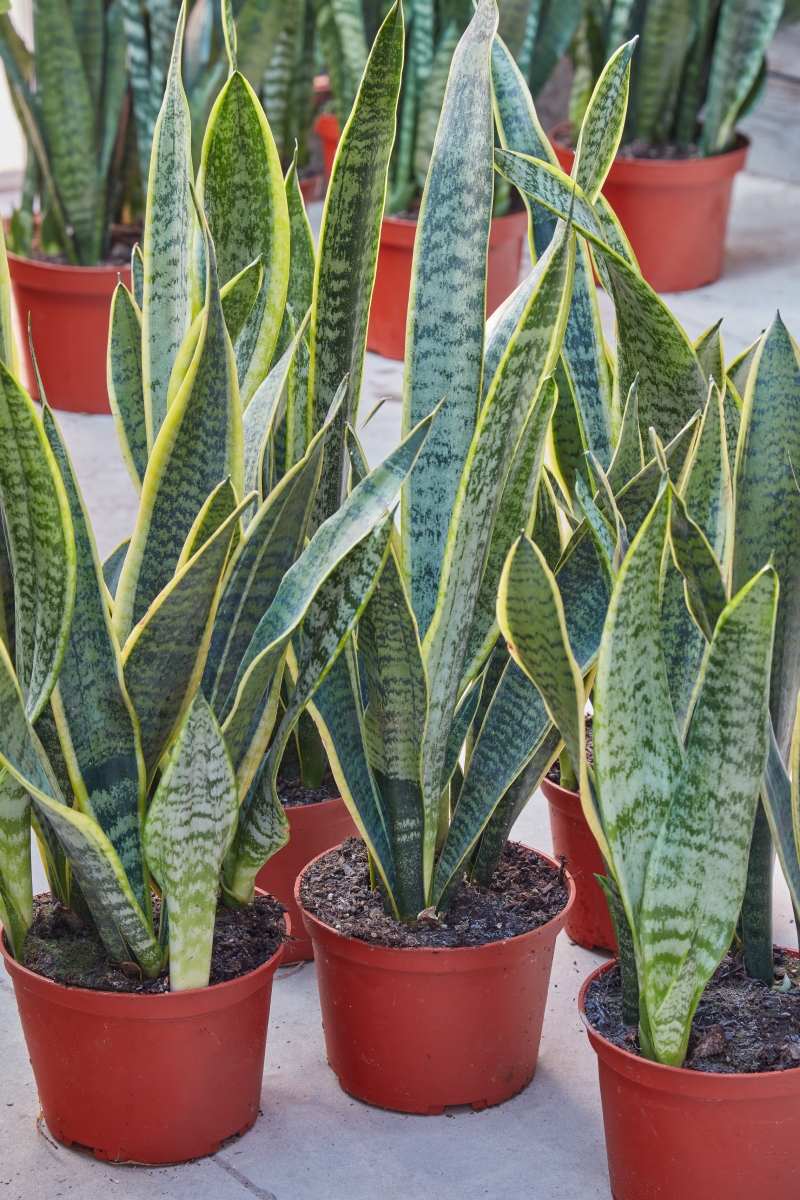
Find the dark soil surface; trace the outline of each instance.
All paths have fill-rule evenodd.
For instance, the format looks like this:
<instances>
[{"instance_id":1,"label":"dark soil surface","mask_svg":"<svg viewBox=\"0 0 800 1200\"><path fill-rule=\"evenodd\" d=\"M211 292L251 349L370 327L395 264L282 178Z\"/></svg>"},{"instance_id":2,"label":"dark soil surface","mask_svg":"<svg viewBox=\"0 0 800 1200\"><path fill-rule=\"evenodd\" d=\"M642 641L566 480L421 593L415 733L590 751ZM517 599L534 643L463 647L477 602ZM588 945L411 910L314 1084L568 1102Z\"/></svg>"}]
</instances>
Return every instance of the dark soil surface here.
<instances>
[{"instance_id":1,"label":"dark soil surface","mask_svg":"<svg viewBox=\"0 0 800 1200\"><path fill-rule=\"evenodd\" d=\"M587 760L590 766L594 767L593 742L593 719L590 715L585 722L586 754ZM559 759L557 757L546 774L546 778L551 782L561 786L561 772Z\"/></svg>"},{"instance_id":2,"label":"dark soil surface","mask_svg":"<svg viewBox=\"0 0 800 1200\"><path fill-rule=\"evenodd\" d=\"M131 993L157 994L170 991L168 965L155 980L142 981L140 968L134 963L112 963L107 959L102 942L93 924L82 920L70 910L65 910L46 893L34 899L34 921L25 938L23 965L38 974L64 985L84 987L91 990ZM215 925L210 980L210 984L226 982L255 970L275 953L285 938L284 907L274 897L257 895L252 904L240 911L218 906ZM154 914L158 923L159 900L154 899Z\"/></svg>"},{"instance_id":3,"label":"dark soil surface","mask_svg":"<svg viewBox=\"0 0 800 1200\"><path fill-rule=\"evenodd\" d=\"M646 159L664 161L671 161L697 159L701 157L698 146L693 143L682 145L671 143L654 144L638 139L618 147L617 158L629 160L634 159ZM571 128L566 127L557 131L554 138L559 144L574 150Z\"/></svg>"},{"instance_id":4,"label":"dark soil surface","mask_svg":"<svg viewBox=\"0 0 800 1200\"><path fill-rule=\"evenodd\" d=\"M288 780L278 776L276 786L279 798L284 809L315 804L333 798L337 798L341 795L332 774L329 770L320 785L311 789L303 787L299 779Z\"/></svg>"},{"instance_id":5,"label":"dark soil surface","mask_svg":"<svg viewBox=\"0 0 800 1200\"><path fill-rule=\"evenodd\" d=\"M141 225L112 225L110 229L110 241L107 255L95 266L130 266L133 247L137 242L141 244L143 235ZM54 255L46 253L39 248L39 225L37 220L34 227L33 243L30 255L32 260L53 265L69 265L67 256L63 253Z\"/></svg>"},{"instance_id":6,"label":"dark soil surface","mask_svg":"<svg viewBox=\"0 0 800 1200\"><path fill-rule=\"evenodd\" d=\"M708 984L698 1006L693 1022L685 1068L697 1071L726 1074L781 1071L800 1066L800 961L776 947L774 953L776 983L791 982L789 990L778 991L757 980L747 978L744 968L737 959L726 956ZM621 1019L620 969L616 966L588 987L586 998L586 1013L597 1032L615 1045L636 1055L640 1053L636 1026L625 1026Z\"/></svg>"},{"instance_id":7,"label":"dark soil surface","mask_svg":"<svg viewBox=\"0 0 800 1200\"><path fill-rule=\"evenodd\" d=\"M537 854L515 843L508 843L490 887L462 882L448 911L438 918L432 912L406 925L385 914L379 890L370 891L367 851L363 840L352 837L318 861L305 873L301 891L303 907L347 936L382 946L402 948L478 946L520 935L541 926L558 915L568 901L568 888L562 873Z\"/></svg>"}]
</instances>

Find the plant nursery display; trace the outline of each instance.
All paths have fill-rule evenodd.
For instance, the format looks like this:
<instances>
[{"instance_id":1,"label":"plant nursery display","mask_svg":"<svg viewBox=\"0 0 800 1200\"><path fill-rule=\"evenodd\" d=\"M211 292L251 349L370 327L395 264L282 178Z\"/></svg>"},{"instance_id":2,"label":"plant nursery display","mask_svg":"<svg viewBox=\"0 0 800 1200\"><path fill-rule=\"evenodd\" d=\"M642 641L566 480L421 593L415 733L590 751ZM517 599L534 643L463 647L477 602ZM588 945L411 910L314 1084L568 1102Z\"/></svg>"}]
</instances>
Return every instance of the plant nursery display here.
<instances>
[{"instance_id":1,"label":"plant nursery display","mask_svg":"<svg viewBox=\"0 0 800 1200\"><path fill-rule=\"evenodd\" d=\"M631 92L622 149L609 174L604 193L629 236L645 277L658 291L687 290L715 280L721 273L733 178L744 165L747 141L735 132L737 123L759 103L766 81L765 51L784 10L783 0L752 4L731 0L694 6L653 0L634 6L622 0L587 5L571 49L575 71L570 107L570 124L554 131L554 146L562 166L571 168L570 130L577 132L586 101L608 55L625 39L640 38L632 69Z\"/></svg>"},{"instance_id":2,"label":"plant nursery display","mask_svg":"<svg viewBox=\"0 0 800 1200\"><path fill-rule=\"evenodd\" d=\"M253 893L257 871L287 840L287 820L274 789L274 771L260 787L267 746L276 769L302 708L339 651L374 587L390 545L392 500L424 444L428 418L326 518L313 509L325 451L343 402L343 388L332 387L318 431L306 438L305 391L286 385L303 326L270 370L285 325L308 292L307 226L294 170L284 186L274 141L256 96L235 65L235 42L230 39L231 71L206 128L197 192L191 188L191 121L181 79L182 9L162 108L155 130L143 254L134 258L134 289L116 288L109 337L109 387L124 458L142 500L133 534L101 565L66 447L46 401L41 418L11 371L6 274L0 314L2 336L0 493L4 534L0 828L0 891L6 967L12 976L45 1117L54 1136L90 1147L101 1157L164 1163L208 1153L233 1133L250 1127L258 1112L271 980L282 953L280 906ZM41 847L51 895L32 901L30 825ZM154 1095L148 1064L154 1054L183 1065ZM276 730L279 699L289 645L299 670ZM248 930L239 957L224 958L242 926Z\"/></svg>"}]
</instances>

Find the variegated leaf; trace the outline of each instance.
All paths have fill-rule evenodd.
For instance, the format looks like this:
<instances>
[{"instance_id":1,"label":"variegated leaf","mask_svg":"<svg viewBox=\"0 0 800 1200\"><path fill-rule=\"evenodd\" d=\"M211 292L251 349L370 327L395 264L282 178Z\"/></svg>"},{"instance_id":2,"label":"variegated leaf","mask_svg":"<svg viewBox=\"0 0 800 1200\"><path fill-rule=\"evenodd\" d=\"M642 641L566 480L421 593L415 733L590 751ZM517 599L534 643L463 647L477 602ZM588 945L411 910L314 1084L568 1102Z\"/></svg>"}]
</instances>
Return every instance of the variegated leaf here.
<instances>
[{"instance_id":1,"label":"variegated leaf","mask_svg":"<svg viewBox=\"0 0 800 1200\"><path fill-rule=\"evenodd\" d=\"M122 456L133 484L139 494L147 465L148 451L142 370L142 316L130 292L120 281L114 292L111 308L107 364L107 378L108 396Z\"/></svg>"}]
</instances>

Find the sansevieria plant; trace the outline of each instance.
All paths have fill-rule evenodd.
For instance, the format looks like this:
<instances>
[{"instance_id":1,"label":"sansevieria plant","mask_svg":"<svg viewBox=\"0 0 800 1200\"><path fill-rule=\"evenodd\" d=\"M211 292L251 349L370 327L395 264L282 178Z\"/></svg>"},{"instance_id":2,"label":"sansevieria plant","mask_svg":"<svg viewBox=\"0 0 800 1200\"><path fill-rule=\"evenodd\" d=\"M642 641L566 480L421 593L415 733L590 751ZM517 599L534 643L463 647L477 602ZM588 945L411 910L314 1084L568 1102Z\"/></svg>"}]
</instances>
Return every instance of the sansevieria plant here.
<instances>
[{"instance_id":1,"label":"sansevieria plant","mask_svg":"<svg viewBox=\"0 0 800 1200\"><path fill-rule=\"evenodd\" d=\"M269 370L290 293L300 297L307 260L294 246L295 175L289 177L290 204L274 170L277 154L259 102L233 63L206 132L197 196L191 188L189 111L181 82L182 9L163 105L155 131L144 245L133 294L117 290L109 340L109 376L122 447L142 499L133 535L101 565L67 450L45 400L41 419L7 364L0 365L0 500L3 512L3 621L0 651L0 916L17 958L32 918L30 823L40 843L53 896L66 906L83 898L112 961L136 961L145 977L157 976L168 955L172 990L207 985L217 896L233 907L252 901L256 871L288 838L287 821L273 791L259 789L257 775L273 733L287 652L300 669L280 727L285 740L363 610L389 551L392 501L424 443L430 421L423 421L388 459L358 486L329 518L310 523L326 447L344 395L331 388L323 421L288 469L274 469L277 419L292 348ZM164 919L153 925L152 886L160 891ZM242 350L242 334L253 311L252 352ZM236 252L256 263L242 279ZM247 400L246 383L256 368L260 381ZM232 287L220 289L220 269L232 276Z\"/></svg>"}]
</instances>

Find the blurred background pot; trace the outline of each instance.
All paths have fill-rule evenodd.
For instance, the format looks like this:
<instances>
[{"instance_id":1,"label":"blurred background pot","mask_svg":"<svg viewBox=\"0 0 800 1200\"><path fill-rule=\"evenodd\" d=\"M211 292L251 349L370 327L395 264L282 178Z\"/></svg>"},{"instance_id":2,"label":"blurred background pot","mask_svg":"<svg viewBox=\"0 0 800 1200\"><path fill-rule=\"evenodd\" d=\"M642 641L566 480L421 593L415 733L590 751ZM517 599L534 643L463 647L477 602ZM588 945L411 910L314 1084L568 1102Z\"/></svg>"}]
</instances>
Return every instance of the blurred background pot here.
<instances>
[{"instance_id":1,"label":"blurred background pot","mask_svg":"<svg viewBox=\"0 0 800 1200\"><path fill-rule=\"evenodd\" d=\"M594 874L605 875L605 868L599 848L584 815L579 794L568 790L545 778L540 785L543 793L548 802L553 843L553 855L558 858L563 855L567 862L567 868L575 883L576 897L565 923L565 931L571 939L586 949L600 948L616 954L617 948L613 927L605 896Z\"/></svg>"},{"instance_id":2,"label":"blurred background pot","mask_svg":"<svg viewBox=\"0 0 800 1200\"><path fill-rule=\"evenodd\" d=\"M798 1193L797 1133L800 1128L800 1069L744 1074L707 1073L661 1065L618 1048L594 1031L584 1009L588 987L616 964L611 961L592 973L581 986L578 1007L597 1057L611 1189L614 1200L750 1200L765 1190L771 1200L796 1200Z\"/></svg>"},{"instance_id":3,"label":"blurred background pot","mask_svg":"<svg viewBox=\"0 0 800 1200\"><path fill-rule=\"evenodd\" d=\"M109 318L112 296L120 275L127 288L131 286L131 267L118 265L88 267L53 264L18 256L9 252L7 258L21 331L27 331L29 314L35 352L48 402L53 408L86 413L110 413L107 394L106 371ZM19 343L23 382L31 395L37 398L38 392L27 340L24 336Z\"/></svg>"},{"instance_id":4,"label":"blurred background pot","mask_svg":"<svg viewBox=\"0 0 800 1200\"><path fill-rule=\"evenodd\" d=\"M742 135L738 135L735 147L730 151L710 157L682 159L615 158L603 188L603 194L618 218L631 244L644 278L657 292L674 292L691 290L716 281L722 274L726 233L734 176L744 168L749 141ZM562 170L570 174L575 151L558 139L572 128L566 123L553 129L550 139Z\"/></svg>"}]
</instances>

